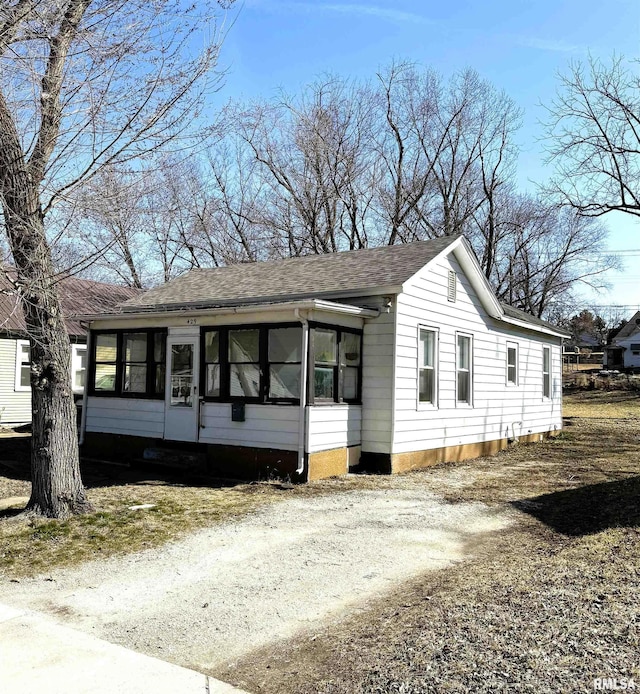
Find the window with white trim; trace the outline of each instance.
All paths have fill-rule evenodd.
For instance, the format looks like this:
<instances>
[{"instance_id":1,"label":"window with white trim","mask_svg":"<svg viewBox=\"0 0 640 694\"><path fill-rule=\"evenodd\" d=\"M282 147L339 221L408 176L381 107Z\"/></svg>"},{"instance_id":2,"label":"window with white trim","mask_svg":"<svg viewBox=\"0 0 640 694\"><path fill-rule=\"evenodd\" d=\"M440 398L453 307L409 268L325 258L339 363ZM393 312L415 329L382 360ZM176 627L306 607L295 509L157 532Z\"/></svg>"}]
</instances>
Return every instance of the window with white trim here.
<instances>
[{"instance_id":1,"label":"window with white trim","mask_svg":"<svg viewBox=\"0 0 640 694\"><path fill-rule=\"evenodd\" d=\"M543 378L543 397L547 398L551 398L551 351L550 347L543 347L543 366L542 370Z\"/></svg>"},{"instance_id":2,"label":"window with white trim","mask_svg":"<svg viewBox=\"0 0 640 694\"><path fill-rule=\"evenodd\" d=\"M30 344L28 340L17 340L16 345L15 385L14 387L15 391L26 391L30 390Z\"/></svg>"},{"instance_id":3,"label":"window with white trim","mask_svg":"<svg viewBox=\"0 0 640 694\"><path fill-rule=\"evenodd\" d=\"M419 327L419 333L418 356L418 402L436 405L437 361L437 331L430 329Z\"/></svg>"},{"instance_id":4,"label":"window with white trim","mask_svg":"<svg viewBox=\"0 0 640 694\"><path fill-rule=\"evenodd\" d=\"M71 366L72 388L74 392L80 392L84 391L86 373L87 357L87 348L85 344L71 344Z\"/></svg>"},{"instance_id":5,"label":"window with white trim","mask_svg":"<svg viewBox=\"0 0 640 694\"><path fill-rule=\"evenodd\" d=\"M472 405L472 340L471 336L461 334L457 334L457 350L456 369L457 373L456 386L456 403Z\"/></svg>"},{"instance_id":6,"label":"window with white trim","mask_svg":"<svg viewBox=\"0 0 640 694\"><path fill-rule=\"evenodd\" d=\"M507 351L506 374L507 385L518 385L518 344L514 342L507 342Z\"/></svg>"}]
</instances>

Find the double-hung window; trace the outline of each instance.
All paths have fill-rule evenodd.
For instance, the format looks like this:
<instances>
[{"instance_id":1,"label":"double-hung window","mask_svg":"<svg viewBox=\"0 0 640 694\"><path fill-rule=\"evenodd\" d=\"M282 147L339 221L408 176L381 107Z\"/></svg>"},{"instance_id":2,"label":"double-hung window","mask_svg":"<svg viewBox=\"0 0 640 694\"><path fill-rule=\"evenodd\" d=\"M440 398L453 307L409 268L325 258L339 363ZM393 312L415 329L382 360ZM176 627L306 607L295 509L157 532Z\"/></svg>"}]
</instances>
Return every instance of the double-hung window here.
<instances>
[{"instance_id":1,"label":"double-hung window","mask_svg":"<svg viewBox=\"0 0 640 694\"><path fill-rule=\"evenodd\" d=\"M15 391L26 391L30 390L30 344L28 340L16 340L16 347L15 382L14 387Z\"/></svg>"},{"instance_id":2,"label":"double-hung window","mask_svg":"<svg viewBox=\"0 0 640 694\"><path fill-rule=\"evenodd\" d=\"M506 374L507 385L518 385L518 347L517 343L511 342L507 342L507 351Z\"/></svg>"},{"instance_id":3,"label":"double-hung window","mask_svg":"<svg viewBox=\"0 0 640 694\"><path fill-rule=\"evenodd\" d=\"M467 404L472 405L472 337L467 335L457 334L457 377L456 400L458 404Z\"/></svg>"},{"instance_id":4,"label":"double-hung window","mask_svg":"<svg viewBox=\"0 0 640 694\"><path fill-rule=\"evenodd\" d=\"M83 391L85 384L85 380L87 360L87 348L85 344L73 344L71 347L71 362L72 384L72 388L76 393Z\"/></svg>"},{"instance_id":5,"label":"double-hung window","mask_svg":"<svg viewBox=\"0 0 640 694\"><path fill-rule=\"evenodd\" d=\"M437 331L420 327L419 332L418 359L418 402L437 405L436 394L437 370L436 362L437 348Z\"/></svg>"},{"instance_id":6,"label":"double-hung window","mask_svg":"<svg viewBox=\"0 0 640 694\"><path fill-rule=\"evenodd\" d=\"M542 370L543 382L543 397L547 398L551 398L551 351L549 347L543 347L543 366Z\"/></svg>"}]
</instances>

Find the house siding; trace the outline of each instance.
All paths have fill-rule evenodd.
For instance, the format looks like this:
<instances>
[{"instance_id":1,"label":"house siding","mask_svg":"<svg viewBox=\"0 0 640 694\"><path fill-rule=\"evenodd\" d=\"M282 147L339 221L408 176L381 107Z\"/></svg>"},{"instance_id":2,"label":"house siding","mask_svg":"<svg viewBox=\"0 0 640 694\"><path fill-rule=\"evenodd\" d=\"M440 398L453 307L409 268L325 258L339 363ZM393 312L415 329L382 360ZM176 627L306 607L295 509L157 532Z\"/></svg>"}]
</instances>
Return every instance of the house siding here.
<instances>
[{"instance_id":1,"label":"house siding","mask_svg":"<svg viewBox=\"0 0 640 694\"><path fill-rule=\"evenodd\" d=\"M31 422L31 391L15 391L15 384L16 356L17 343L16 339L0 339L0 425L18 425Z\"/></svg>"},{"instance_id":2,"label":"house siding","mask_svg":"<svg viewBox=\"0 0 640 694\"><path fill-rule=\"evenodd\" d=\"M294 451L298 449L300 407L281 405L247 404L245 410L245 422L235 422L231 421L231 403L212 403L208 402L201 405L200 420L201 425L199 439L202 443L284 450Z\"/></svg>"},{"instance_id":3,"label":"house siding","mask_svg":"<svg viewBox=\"0 0 640 694\"><path fill-rule=\"evenodd\" d=\"M311 453L334 449L361 445L362 413L362 407L358 405L345 405L314 406L307 408L308 434L308 444L307 451Z\"/></svg>"},{"instance_id":4,"label":"house siding","mask_svg":"<svg viewBox=\"0 0 640 694\"><path fill-rule=\"evenodd\" d=\"M376 318L365 321L363 336L362 377L362 453L374 453L391 454L392 437L393 356L394 352L395 312L393 307Z\"/></svg>"},{"instance_id":5,"label":"house siding","mask_svg":"<svg viewBox=\"0 0 640 694\"><path fill-rule=\"evenodd\" d=\"M397 301L397 328L394 370L395 376L393 454L473 444L558 430L561 426L561 363L560 340L499 323L487 315L477 296L452 254L430 264L428 271L421 271L406 284ZM438 330L437 406L418 404L418 326ZM472 405L456 404L456 333L472 335ZM506 385L506 353L508 341L518 343L518 385ZM552 398L544 399L542 393L542 372L543 346L551 347L552 365ZM457 274L457 295L455 303L447 301L447 280L450 269Z\"/></svg>"},{"instance_id":6,"label":"house siding","mask_svg":"<svg viewBox=\"0 0 640 694\"><path fill-rule=\"evenodd\" d=\"M624 339L615 341L616 346L624 348L623 357L624 368L633 368L640 367L640 349L631 350L631 344L636 345L640 344L640 332L636 332L636 333Z\"/></svg>"},{"instance_id":7,"label":"house siding","mask_svg":"<svg viewBox=\"0 0 640 694\"><path fill-rule=\"evenodd\" d=\"M154 438L162 438L164 433L164 401L142 399L90 396L87 402L86 431Z\"/></svg>"}]
</instances>

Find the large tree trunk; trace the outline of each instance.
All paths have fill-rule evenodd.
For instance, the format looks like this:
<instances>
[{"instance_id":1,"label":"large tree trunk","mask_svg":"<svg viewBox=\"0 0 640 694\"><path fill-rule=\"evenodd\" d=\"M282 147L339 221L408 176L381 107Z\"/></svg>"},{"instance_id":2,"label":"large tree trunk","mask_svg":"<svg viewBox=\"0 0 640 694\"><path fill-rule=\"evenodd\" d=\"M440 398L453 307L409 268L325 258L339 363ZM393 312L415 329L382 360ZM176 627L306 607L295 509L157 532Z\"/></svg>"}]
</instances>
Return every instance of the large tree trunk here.
<instances>
[{"instance_id":1,"label":"large tree trunk","mask_svg":"<svg viewBox=\"0 0 640 694\"><path fill-rule=\"evenodd\" d=\"M54 518L63 518L90 510L80 475L76 415L71 383L70 362L70 345L61 310L49 247L45 236L43 220L36 190L24 170L12 172L22 181L15 180L4 195L5 221L17 272L17 284L21 294L23 309L31 346L31 374L33 431L31 457L32 492L27 511Z\"/></svg>"}]
</instances>

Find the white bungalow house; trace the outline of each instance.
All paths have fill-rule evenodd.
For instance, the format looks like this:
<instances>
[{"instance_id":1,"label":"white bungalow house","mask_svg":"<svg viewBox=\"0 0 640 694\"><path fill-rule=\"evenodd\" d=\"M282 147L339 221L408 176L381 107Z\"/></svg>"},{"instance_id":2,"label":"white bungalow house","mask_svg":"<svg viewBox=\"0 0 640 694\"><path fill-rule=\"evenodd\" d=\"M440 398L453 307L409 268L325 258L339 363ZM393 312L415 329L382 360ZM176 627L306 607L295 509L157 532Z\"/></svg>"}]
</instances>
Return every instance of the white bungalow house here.
<instances>
[{"instance_id":1,"label":"white bungalow house","mask_svg":"<svg viewBox=\"0 0 640 694\"><path fill-rule=\"evenodd\" d=\"M605 367L608 368L640 369L640 310L634 314L634 315L618 332L613 338L610 345L605 348Z\"/></svg>"},{"instance_id":2,"label":"white bungalow house","mask_svg":"<svg viewBox=\"0 0 640 694\"><path fill-rule=\"evenodd\" d=\"M124 303L116 315L90 317L90 361L83 419L83 454L89 458L160 459L165 451L188 452L184 460L199 459L211 473L238 478L265 475L272 471L305 480L343 474L359 464L382 472L398 472L446 461L456 461L501 450L511 441L536 441L561 431L561 343L568 333L497 301L464 237L449 237L411 244L209 269L197 269Z\"/></svg>"},{"instance_id":3,"label":"white bungalow house","mask_svg":"<svg viewBox=\"0 0 640 694\"><path fill-rule=\"evenodd\" d=\"M18 295L11 281L15 273L12 268L0 269L0 426L14 427L31 423L30 344ZM139 290L101 282L66 277L57 280L67 329L71 345L72 388L77 399L83 394L86 366L86 326L71 317L73 313L112 311L116 305L134 296Z\"/></svg>"}]
</instances>

